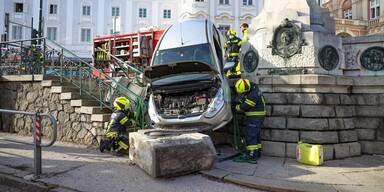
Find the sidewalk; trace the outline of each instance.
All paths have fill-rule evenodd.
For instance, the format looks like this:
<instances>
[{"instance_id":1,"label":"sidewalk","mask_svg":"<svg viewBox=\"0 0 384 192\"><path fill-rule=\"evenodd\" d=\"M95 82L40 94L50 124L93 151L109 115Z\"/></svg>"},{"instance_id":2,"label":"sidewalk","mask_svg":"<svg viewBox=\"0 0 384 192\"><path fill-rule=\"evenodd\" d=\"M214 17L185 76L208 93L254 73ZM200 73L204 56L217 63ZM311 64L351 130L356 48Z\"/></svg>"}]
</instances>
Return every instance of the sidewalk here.
<instances>
[{"instance_id":1,"label":"sidewalk","mask_svg":"<svg viewBox=\"0 0 384 192\"><path fill-rule=\"evenodd\" d=\"M371 192L384 192L384 156L370 156L366 155L364 156L339 160L327 161L323 166L310 166L297 163L295 159L291 159L268 157L262 157L256 165L244 163L236 163L230 160L216 163L213 170L207 171L203 171L202 174L208 176L223 180L223 181L230 182L262 190L273 191L312 191L316 192L325 191L329 192L346 191L360 192L364 191Z\"/></svg>"}]
</instances>

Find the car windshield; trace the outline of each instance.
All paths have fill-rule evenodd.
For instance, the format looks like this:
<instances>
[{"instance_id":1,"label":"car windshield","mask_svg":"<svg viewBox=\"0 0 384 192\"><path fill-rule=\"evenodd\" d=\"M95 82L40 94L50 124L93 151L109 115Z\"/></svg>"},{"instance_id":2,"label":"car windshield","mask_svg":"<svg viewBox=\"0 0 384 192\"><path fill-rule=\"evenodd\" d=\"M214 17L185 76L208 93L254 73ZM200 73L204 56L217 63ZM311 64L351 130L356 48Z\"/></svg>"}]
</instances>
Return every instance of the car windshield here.
<instances>
[{"instance_id":1,"label":"car windshield","mask_svg":"<svg viewBox=\"0 0 384 192\"><path fill-rule=\"evenodd\" d=\"M171 49L161 50L157 51L154 57L154 60L153 65L168 64L183 62L188 61L197 61L202 62L208 64L212 67L215 67L213 57L210 49L208 44L198 44L200 45L195 45L191 46L175 48Z\"/></svg>"},{"instance_id":2,"label":"car windshield","mask_svg":"<svg viewBox=\"0 0 384 192\"><path fill-rule=\"evenodd\" d=\"M192 73L188 74L182 74L174 76L163 78L153 82L152 85L155 86L163 86L172 84L176 84L188 82L193 81L202 81L206 80L208 81L212 79L212 75L208 73Z\"/></svg>"}]
</instances>

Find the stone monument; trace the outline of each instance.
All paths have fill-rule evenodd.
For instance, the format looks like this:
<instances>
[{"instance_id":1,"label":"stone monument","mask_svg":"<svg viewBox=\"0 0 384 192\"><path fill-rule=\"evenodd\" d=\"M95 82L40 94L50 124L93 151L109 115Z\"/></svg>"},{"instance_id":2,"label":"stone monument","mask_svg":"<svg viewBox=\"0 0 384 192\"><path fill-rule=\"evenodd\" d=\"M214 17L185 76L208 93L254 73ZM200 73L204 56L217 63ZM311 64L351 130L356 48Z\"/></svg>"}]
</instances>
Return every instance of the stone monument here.
<instances>
[{"instance_id":1,"label":"stone monument","mask_svg":"<svg viewBox=\"0 0 384 192\"><path fill-rule=\"evenodd\" d=\"M313 0L265 0L263 9L260 14L252 20L249 33L250 37L250 43L256 52L253 56L253 64L245 61L251 61L249 51L244 54L243 61L244 68L246 74L254 73L257 65L257 74L327 74L338 75L343 74L341 70L344 56L343 55L341 38L335 35L335 28L334 21L330 16L328 11L320 7ZM255 58L259 60L256 63Z\"/></svg>"}]
</instances>

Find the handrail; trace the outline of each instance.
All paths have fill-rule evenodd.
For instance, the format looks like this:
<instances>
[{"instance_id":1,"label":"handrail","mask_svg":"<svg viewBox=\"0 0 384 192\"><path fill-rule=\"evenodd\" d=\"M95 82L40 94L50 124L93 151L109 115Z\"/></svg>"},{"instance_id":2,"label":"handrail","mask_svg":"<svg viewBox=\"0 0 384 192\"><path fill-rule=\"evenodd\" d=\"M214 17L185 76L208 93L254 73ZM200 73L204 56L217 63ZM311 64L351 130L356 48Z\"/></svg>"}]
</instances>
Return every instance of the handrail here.
<instances>
[{"instance_id":1,"label":"handrail","mask_svg":"<svg viewBox=\"0 0 384 192\"><path fill-rule=\"evenodd\" d=\"M50 114L46 113L32 112L20 111L4 109L0 109L0 113L17 114L28 115L32 116L33 122L33 133L34 143L30 143L17 141L20 143L28 145L34 145L34 174L35 178L39 178L40 175L42 171L42 165L41 161L42 161L41 147L47 147L52 146L55 142L57 138L57 122L55 118ZM46 116L50 119L52 127L52 134L50 142L46 144L41 144L41 133L42 129L41 124L41 118L42 116Z\"/></svg>"},{"instance_id":2,"label":"handrail","mask_svg":"<svg viewBox=\"0 0 384 192\"><path fill-rule=\"evenodd\" d=\"M112 54L108 52L103 49L99 48L97 48L98 50L103 52L104 53L105 53L109 56L113 58L119 62L125 64L131 69L137 73L140 74L144 73L143 72L139 70L134 67L131 66L125 62L118 58ZM121 67L120 64L119 66Z\"/></svg>"}]
</instances>

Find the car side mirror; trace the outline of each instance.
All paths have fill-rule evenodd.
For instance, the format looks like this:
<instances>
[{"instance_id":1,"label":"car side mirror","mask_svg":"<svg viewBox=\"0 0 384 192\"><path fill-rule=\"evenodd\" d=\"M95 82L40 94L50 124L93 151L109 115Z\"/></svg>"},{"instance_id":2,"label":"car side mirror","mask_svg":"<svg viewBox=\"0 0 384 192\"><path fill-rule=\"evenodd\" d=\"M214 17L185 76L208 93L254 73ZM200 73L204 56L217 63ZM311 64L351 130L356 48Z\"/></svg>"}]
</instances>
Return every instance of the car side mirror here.
<instances>
[{"instance_id":1,"label":"car side mirror","mask_svg":"<svg viewBox=\"0 0 384 192\"><path fill-rule=\"evenodd\" d=\"M236 65L235 62L226 62L224 66L224 71L227 71L232 68Z\"/></svg>"}]
</instances>

